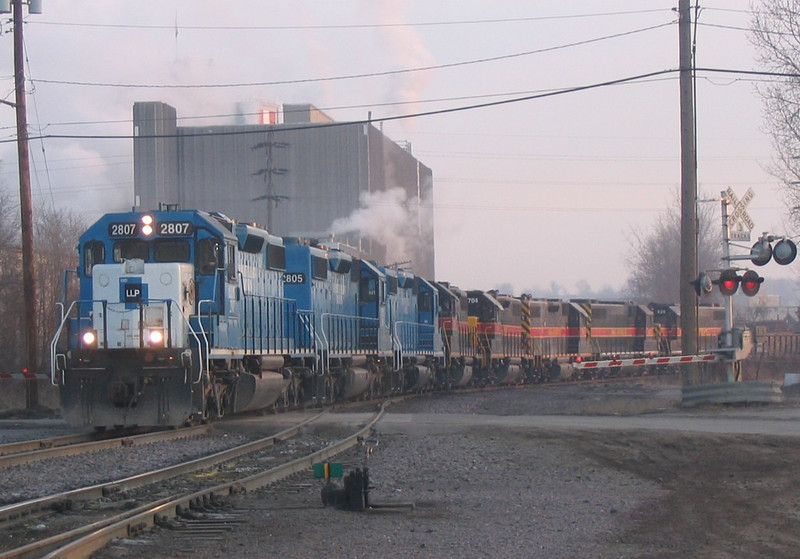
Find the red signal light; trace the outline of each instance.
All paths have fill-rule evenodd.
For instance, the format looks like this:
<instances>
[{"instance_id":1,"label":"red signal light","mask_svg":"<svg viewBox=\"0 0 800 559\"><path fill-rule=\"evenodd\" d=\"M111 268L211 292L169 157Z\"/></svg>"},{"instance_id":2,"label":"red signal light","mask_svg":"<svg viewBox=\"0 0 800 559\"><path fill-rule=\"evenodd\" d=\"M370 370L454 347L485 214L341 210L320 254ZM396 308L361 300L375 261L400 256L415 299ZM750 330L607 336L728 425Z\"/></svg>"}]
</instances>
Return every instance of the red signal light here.
<instances>
[{"instance_id":1,"label":"red signal light","mask_svg":"<svg viewBox=\"0 0 800 559\"><path fill-rule=\"evenodd\" d=\"M726 279L721 282L723 289L730 291L735 291L737 283L735 280L731 279Z\"/></svg>"},{"instance_id":2,"label":"red signal light","mask_svg":"<svg viewBox=\"0 0 800 559\"><path fill-rule=\"evenodd\" d=\"M760 284L764 281L764 278L759 276L754 270L747 270L742 276L740 282L741 282L742 292L747 296L753 296L757 294L760 288Z\"/></svg>"},{"instance_id":3,"label":"red signal light","mask_svg":"<svg viewBox=\"0 0 800 559\"><path fill-rule=\"evenodd\" d=\"M740 279L735 270L733 269L727 269L722 271L718 280L713 283L718 283L722 295L729 296L733 295L737 290L739 285Z\"/></svg>"}]
</instances>

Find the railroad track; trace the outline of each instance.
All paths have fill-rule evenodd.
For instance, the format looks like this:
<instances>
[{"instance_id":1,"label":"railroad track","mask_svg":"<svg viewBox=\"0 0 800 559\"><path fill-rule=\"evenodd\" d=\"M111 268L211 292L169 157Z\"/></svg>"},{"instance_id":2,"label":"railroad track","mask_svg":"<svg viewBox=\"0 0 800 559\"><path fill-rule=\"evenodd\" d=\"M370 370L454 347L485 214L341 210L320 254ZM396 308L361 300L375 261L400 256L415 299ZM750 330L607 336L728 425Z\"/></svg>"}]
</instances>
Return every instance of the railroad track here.
<instances>
[{"instance_id":1,"label":"railroad track","mask_svg":"<svg viewBox=\"0 0 800 559\"><path fill-rule=\"evenodd\" d=\"M201 425L192 427L177 429L142 432L142 429L127 431L121 434L108 433L104 434L85 433L52 438L17 442L0 445L0 468L25 464L45 459L83 454L112 448L134 446L172 440L204 434L211 430L211 425Z\"/></svg>"},{"instance_id":2,"label":"railroad track","mask_svg":"<svg viewBox=\"0 0 800 559\"><path fill-rule=\"evenodd\" d=\"M44 535L17 547L0 552L0 559L23 557L86 557L115 538L132 536L156 524L169 525L177 518L186 516L188 511L199 509L206 511L217 508L225 496L253 490L267 485L310 467L313 463L327 459L358 443L358 437L367 433L383 414L383 405L369 423L348 436L332 442L328 440L319 442L316 450L290 460L283 456L283 463L271 468L264 468L263 461L259 469L252 465L233 467L220 476L221 468L204 477L211 478L224 477L223 481L216 480L199 489L196 480L202 477L198 472L259 452L298 433L302 427L318 419L327 412L320 413L274 435L205 457L125 479L19 503L0 508L0 522L13 526L15 522L33 515L56 510L78 509L75 503L102 502L116 495L128 495L138 491L144 495L126 501L126 507L135 501L136 507L110 516L110 509L92 512L86 507L77 516L81 517L81 525L61 528L56 534Z\"/></svg>"}]
</instances>

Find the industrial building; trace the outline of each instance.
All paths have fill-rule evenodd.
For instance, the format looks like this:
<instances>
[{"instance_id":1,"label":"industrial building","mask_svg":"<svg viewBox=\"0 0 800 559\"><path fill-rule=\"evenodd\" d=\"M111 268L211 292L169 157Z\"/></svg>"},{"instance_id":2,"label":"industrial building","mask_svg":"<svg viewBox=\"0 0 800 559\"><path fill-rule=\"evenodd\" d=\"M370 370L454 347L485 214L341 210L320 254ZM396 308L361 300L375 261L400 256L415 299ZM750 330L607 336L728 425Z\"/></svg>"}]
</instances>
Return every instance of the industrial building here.
<instances>
[{"instance_id":1,"label":"industrial building","mask_svg":"<svg viewBox=\"0 0 800 559\"><path fill-rule=\"evenodd\" d=\"M434 254L432 192L432 171L413 156L409 147L396 144L369 122L336 122L310 104L288 105L243 116L230 125L198 126L179 126L176 109L162 102L134 103L134 190L137 209L148 210L169 204L184 208L218 211L240 221L262 225L275 235L328 239L356 247L380 263L394 264L427 278L434 278Z\"/></svg>"}]
</instances>

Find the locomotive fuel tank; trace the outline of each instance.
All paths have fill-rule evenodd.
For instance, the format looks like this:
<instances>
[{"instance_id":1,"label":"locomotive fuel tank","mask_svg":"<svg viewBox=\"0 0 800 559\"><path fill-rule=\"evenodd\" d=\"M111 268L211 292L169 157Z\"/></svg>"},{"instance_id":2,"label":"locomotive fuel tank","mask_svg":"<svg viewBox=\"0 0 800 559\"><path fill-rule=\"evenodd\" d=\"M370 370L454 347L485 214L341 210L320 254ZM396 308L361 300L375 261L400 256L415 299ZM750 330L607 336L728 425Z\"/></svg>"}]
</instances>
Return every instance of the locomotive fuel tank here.
<instances>
[{"instance_id":1,"label":"locomotive fuel tank","mask_svg":"<svg viewBox=\"0 0 800 559\"><path fill-rule=\"evenodd\" d=\"M414 365L406 369L406 386L408 391L419 391L426 387L431 381L433 377L433 371L425 365Z\"/></svg>"},{"instance_id":2,"label":"locomotive fuel tank","mask_svg":"<svg viewBox=\"0 0 800 559\"><path fill-rule=\"evenodd\" d=\"M344 399L349 399L358 397L367 391L373 379L373 375L369 370L358 367L353 367L345 370L343 375L344 383L340 397Z\"/></svg>"},{"instance_id":3,"label":"locomotive fuel tank","mask_svg":"<svg viewBox=\"0 0 800 559\"><path fill-rule=\"evenodd\" d=\"M458 365L450 369L450 382L453 387L465 387L472 379L473 375L473 370L471 365Z\"/></svg>"},{"instance_id":4,"label":"locomotive fuel tank","mask_svg":"<svg viewBox=\"0 0 800 559\"><path fill-rule=\"evenodd\" d=\"M237 413L249 411L254 411L266 408L274 404L278 399L284 395L291 380L277 371L262 371L260 377L248 373L242 374L236 386L233 405L233 413Z\"/></svg>"},{"instance_id":5,"label":"locomotive fuel tank","mask_svg":"<svg viewBox=\"0 0 800 559\"><path fill-rule=\"evenodd\" d=\"M233 413L258 410L271 406L285 394L291 381L291 373L283 369L284 361L283 357L277 356L263 356L260 362L260 373L256 375L245 373L240 376L236 385L233 404Z\"/></svg>"},{"instance_id":6,"label":"locomotive fuel tank","mask_svg":"<svg viewBox=\"0 0 800 559\"><path fill-rule=\"evenodd\" d=\"M513 384L518 383L522 374L522 369L520 364L510 364L504 365L497 369L497 380L498 384Z\"/></svg>"},{"instance_id":7,"label":"locomotive fuel tank","mask_svg":"<svg viewBox=\"0 0 800 559\"><path fill-rule=\"evenodd\" d=\"M576 376L576 369L569 363L554 363L551 368L551 374L550 378L553 380L567 380L571 379Z\"/></svg>"}]
</instances>

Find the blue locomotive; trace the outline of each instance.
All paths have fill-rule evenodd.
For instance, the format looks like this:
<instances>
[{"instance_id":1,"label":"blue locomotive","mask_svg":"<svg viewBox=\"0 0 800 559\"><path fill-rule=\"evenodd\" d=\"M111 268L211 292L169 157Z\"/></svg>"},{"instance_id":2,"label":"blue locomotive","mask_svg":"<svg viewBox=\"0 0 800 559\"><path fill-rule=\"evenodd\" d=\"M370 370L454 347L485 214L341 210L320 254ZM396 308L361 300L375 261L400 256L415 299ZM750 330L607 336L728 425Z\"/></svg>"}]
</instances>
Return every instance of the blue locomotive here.
<instances>
[{"instance_id":1,"label":"blue locomotive","mask_svg":"<svg viewBox=\"0 0 800 559\"><path fill-rule=\"evenodd\" d=\"M61 323L51 346L53 382L60 386L62 412L69 423L99 428L135 425L173 425L277 405L290 406L330 402L362 396L428 388L434 379L435 361L443 356L437 318L438 293L430 283L405 271L382 268L341 247L316 245L308 241L279 238L258 227L237 223L218 213L179 210L108 214L91 226L79 239L79 298L62 309Z\"/></svg>"},{"instance_id":2,"label":"blue locomotive","mask_svg":"<svg viewBox=\"0 0 800 559\"><path fill-rule=\"evenodd\" d=\"M580 360L673 354L678 325L664 311L672 306L586 300L567 301L503 295L493 291L462 290L445 282L428 281L407 271L381 266L349 247L302 239L277 237L256 226L235 222L223 215L188 209L108 214L89 227L79 240L78 298L70 304L62 303L61 321L51 346L52 381L60 387L62 412L68 423L102 428L126 426L171 426L272 407L290 408L402 393L480 385L562 380L577 376L573 363ZM701 333L711 341L721 331L725 312L712 306L701 313ZM591 375L614 373L593 368Z\"/></svg>"}]
</instances>

